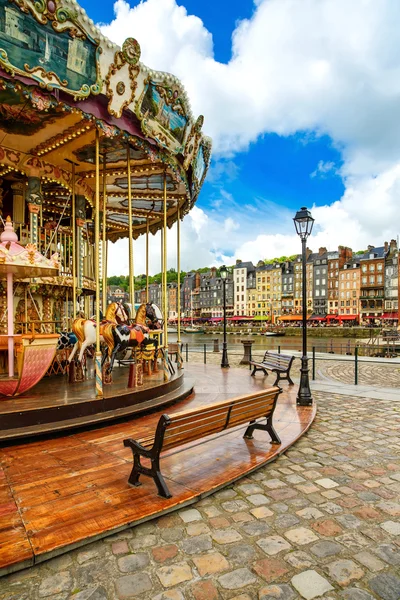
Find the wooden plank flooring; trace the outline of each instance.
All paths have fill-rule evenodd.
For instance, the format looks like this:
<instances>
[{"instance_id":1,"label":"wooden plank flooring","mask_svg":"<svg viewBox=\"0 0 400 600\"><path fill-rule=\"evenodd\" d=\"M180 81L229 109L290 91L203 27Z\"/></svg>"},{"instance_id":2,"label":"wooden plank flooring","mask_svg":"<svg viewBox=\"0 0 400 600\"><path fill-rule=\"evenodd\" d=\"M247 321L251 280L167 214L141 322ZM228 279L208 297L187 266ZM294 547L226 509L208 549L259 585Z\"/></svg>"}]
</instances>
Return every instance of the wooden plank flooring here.
<instances>
[{"instance_id":1,"label":"wooden plank flooring","mask_svg":"<svg viewBox=\"0 0 400 600\"><path fill-rule=\"evenodd\" d=\"M153 431L162 411L94 430L82 431L59 438L0 448L0 575L47 559L75 547L126 527L191 503L274 459L291 445L309 428L315 416L315 407L297 408L295 401L297 386L290 388L284 383L284 392L280 396L274 418L275 427L282 441L282 445L272 445L266 432L255 431L255 440L244 441L242 428L165 453L161 461L163 473L173 496L170 500L157 497L154 481L144 477L142 487L132 488L126 483L131 467L131 453L121 442L127 437L141 437ZM246 370L232 369L223 372L218 366L185 365L185 375L195 380L195 393L167 410L171 414L182 409L219 401L261 389L269 382L260 375L254 378Z\"/></svg>"}]
</instances>

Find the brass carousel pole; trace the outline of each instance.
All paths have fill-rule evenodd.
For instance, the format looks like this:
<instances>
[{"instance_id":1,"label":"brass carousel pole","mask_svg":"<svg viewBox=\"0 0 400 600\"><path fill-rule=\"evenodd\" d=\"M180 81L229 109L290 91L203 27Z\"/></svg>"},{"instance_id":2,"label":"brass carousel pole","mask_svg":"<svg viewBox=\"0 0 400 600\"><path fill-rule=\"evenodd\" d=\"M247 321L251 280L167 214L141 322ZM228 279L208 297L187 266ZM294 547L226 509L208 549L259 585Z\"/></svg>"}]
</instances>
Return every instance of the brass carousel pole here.
<instances>
[{"instance_id":1,"label":"brass carousel pole","mask_svg":"<svg viewBox=\"0 0 400 600\"><path fill-rule=\"evenodd\" d=\"M177 214L177 314L178 312L177 321L177 333L178 355L178 368L182 368L182 361L180 349L181 345L181 268L180 245L180 207L178 203Z\"/></svg>"},{"instance_id":2,"label":"brass carousel pole","mask_svg":"<svg viewBox=\"0 0 400 600\"><path fill-rule=\"evenodd\" d=\"M146 303L150 302L149 301L149 220L147 217L146 222Z\"/></svg>"},{"instance_id":3,"label":"brass carousel pole","mask_svg":"<svg viewBox=\"0 0 400 600\"><path fill-rule=\"evenodd\" d=\"M132 211L132 201L131 178L131 165L130 146L128 143L127 150L127 174L128 196L128 240L129 262L129 292L130 302L132 309L132 316L135 310L134 287L134 277L133 254L133 234Z\"/></svg>"},{"instance_id":4,"label":"brass carousel pole","mask_svg":"<svg viewBox=\"0 0 400 600\"><path fill-rule=\"evenodd\" d=\"M102 306L104 319L107 307L107 267L108 253L106 233L106 205L107 201L106 184L106 155L104 152L103 159L103 209L102 232L102 276L103 281L102 288Z\"/></svg>"},{"instance_id":5,"label":"brass carousel pole","mask_svg":"<svg viewBox=\"0 0 400 600\"><path fill-rule=\"evenodd\" d=\"M100 235L100 147L99 132L96 127L96 143L95 166L95 254L95 272L96 294L96 341L95 364L96 388L96 394L99 398L103 396L103 388L101 363L100 336L100 280L99 257Z\"/></svg>"},{"instance_id":6,"label":"brass carousel pole","mask_svg":"<svg viewBox=\"0 0 400 600\"><path fill-rule=\"evenodd\" d=\"M164 209L163 232L163 247L162 251L163 259L163 306L164 328L164 354L165 358L164 363L164 380L169 380L168 363L168 313L167 290L167 195L166 174L166 170L164 170Z\"/></svg>"},{"instance_id":7,"label":"brass carousel pole","mask_svg":"<svg viewBox=\"0 0 400 600\"><path fill-rule=\"evenodd\" d=\"M74 321L76 318L76 302L77 288L76 284L77 268L76 270L77 258L78 258L77 253L76 226L76 217L75 194L75 163L72 162L72 248L73 252L72 261L72 293L73 301L72 316Z\"/></svg>"}]
</instances>

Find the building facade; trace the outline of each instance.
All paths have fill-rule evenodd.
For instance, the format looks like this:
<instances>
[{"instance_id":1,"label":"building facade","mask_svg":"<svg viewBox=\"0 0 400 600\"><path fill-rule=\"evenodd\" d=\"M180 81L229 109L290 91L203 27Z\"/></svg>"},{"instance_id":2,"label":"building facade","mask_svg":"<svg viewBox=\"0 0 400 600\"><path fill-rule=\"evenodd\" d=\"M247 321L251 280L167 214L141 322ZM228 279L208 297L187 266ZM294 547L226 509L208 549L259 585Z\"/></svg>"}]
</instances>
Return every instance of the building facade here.
<instances>
[{"instance_id":1,"label":"building facade","mask_svg":"<svg viewBox=\"0 0 400 600\"><path fill-rule=\"evenodd\" d=\"M389 322L398 321L399 313L399 250L396 240L392 239L390 243L391 244L385 243L385 269L384 312L383 318Z\"/></svg>"},{"instance_id":2,"label":"building facade","mask_svg":"<svg viewBox=\"0 0 400 600\"><path fill-rule=\"evenodd\" d=\"M362 321L368 322L372 322L376 319L382 319L384 308L384 300L385 286L384 282L385 262L385 246L379 247L368 246L367 252L360 257L361 272L360 315Z\"/></svg>"},{"instance_id":3,"label":"building facade","mask_svg":"<svg viewBox=\"0 0 400 600\"><path fill-rule=\"evenodd\" d=\"M255 274L255 268L252 262L242 262L241 260L237 260L233 272L234 296L234 316L247 316L248 305L247 304L248 299L247 286L249 276Z\"/></svg>"}]
</instances>

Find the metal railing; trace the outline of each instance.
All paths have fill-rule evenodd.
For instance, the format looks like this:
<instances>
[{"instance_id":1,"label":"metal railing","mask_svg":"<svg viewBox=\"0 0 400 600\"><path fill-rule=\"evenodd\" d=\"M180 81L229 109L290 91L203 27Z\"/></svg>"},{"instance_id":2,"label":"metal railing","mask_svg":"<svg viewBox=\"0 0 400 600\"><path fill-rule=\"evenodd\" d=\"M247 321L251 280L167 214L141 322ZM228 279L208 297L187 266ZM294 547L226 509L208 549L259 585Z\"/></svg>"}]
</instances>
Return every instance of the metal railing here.
<instances>
[{"instance_id":1,"label":"metal railing","mask_svg":"<svg viewBox=\"0 0 400 600\"><path fill-rule=\"evenodd\" d=\"M365 364L394 365L400 369L400 360L390 360L390 358L380 360L377 358L359 357L359 349L356 345L351 352L343 355L337 354L333 359L332 352L319 352L314 344L309 350L311 380L316 381L316 369L318 361L336 361L348 363L350 362L354 365L353 370L353 381L356 386L360 384L360 366ZM199 343L193 344L185 343L181 343L181 356L184 357L185 362L190 362L190 355L203 356L203 364L207 364L209 356L222 355L221 350L216 348L216 344L206 343ZM236 344L228 346L228 357L243 358L244 354L243 348ZM255 359L262 359L267 348L254 345L250 349L250 360ZM300 353L286 348L282 351L281 345L278 345L270 351L288 354L294 353L296 357L300 357ZM335 378L330 381L334 382Z\"/></svg>"}]
</instances>

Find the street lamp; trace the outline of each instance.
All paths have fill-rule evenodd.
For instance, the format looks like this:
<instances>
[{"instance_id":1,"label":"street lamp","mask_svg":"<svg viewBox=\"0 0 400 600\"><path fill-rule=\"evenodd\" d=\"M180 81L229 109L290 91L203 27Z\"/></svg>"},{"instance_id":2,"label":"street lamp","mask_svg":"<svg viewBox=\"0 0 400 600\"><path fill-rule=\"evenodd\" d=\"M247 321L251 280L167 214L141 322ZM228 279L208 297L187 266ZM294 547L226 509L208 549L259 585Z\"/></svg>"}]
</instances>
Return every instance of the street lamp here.
<instances>
[{"instance_id":1,"label":"street lamp","mask_svg":"<svg viewBox=\"0 0 400 600\"><path fill-rule=\"evenodd\" d=\"M226 331L226 283L228 271L224 264L220 269L220 276L222 280L223 286L223 346L222 355L221 368L229 368L230 366L228 360L227 350Z\"/></svg>"},{"instance_id":2,"label":"street lamp","mask_svg":"<svg viewBox=\"0 0 400 600\"><path fill-rule=\"evenodd\" d=\"M309 375L307 351L307 317L306 294L306 246L307 240L312 231L314 221L309 210L303 206L296 214L294 218L294 222L297 234L300 236L302 243L302 324L303 328L302 335L302 342L301 373L300 384L297 397L297 404L301 406L308 406L313 404L309 381Z\"/></svg>"}]
</instances>

